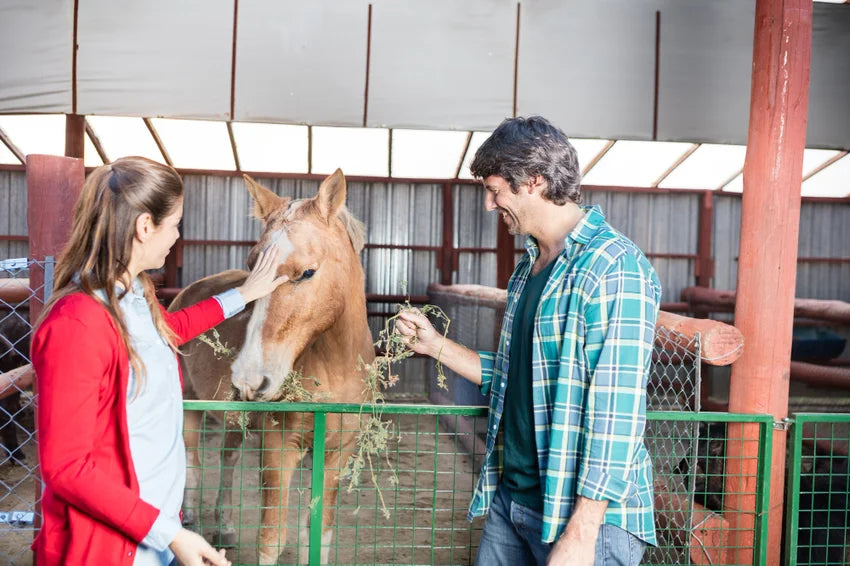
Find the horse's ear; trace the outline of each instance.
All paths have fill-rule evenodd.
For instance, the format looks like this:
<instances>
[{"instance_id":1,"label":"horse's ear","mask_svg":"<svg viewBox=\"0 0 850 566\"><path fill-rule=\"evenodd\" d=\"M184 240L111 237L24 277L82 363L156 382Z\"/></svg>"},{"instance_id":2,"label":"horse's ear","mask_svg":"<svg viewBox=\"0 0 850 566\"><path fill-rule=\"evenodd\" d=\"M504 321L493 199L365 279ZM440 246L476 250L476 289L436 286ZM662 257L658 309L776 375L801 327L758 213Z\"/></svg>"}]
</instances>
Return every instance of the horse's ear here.
<instances>
[{"instance_id":1,"label":"horse's ear","mask_svg":"<svg viewBox=\"0 0 850 566\"><path fill-rule=\"evenodd\" d=\"M322 183L315 198L315 201L321 214L325 220L329 222L339 211L345 203L346 195L346 181L342 171L338 168L335 172L326 178Z\"/></svg>"},{"instance_id":2,"label":"horse's ear","mask_svg":"<svg viewBox=\"0 0 850 566\"><path fill-rule=\"evenodd\" d=\"M247 188L254 201L253 213L255 217L265 222L272 213L282 207L288 205L289 197L280 197L270 190L256 182L253 178L246 174L243 174L243 178L246 182Z\"/></svg>"}]
</instances>

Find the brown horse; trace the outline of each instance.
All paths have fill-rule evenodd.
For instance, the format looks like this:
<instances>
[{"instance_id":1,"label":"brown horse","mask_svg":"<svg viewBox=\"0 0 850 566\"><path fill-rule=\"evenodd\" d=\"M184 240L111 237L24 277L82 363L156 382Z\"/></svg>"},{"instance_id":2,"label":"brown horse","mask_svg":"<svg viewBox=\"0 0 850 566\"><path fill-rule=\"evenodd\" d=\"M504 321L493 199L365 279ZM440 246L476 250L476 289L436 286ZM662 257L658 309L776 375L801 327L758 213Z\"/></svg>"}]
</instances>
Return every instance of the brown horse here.
<instances>
[{"instance_id":1,"label":"brown horse","mask_svg":"<svg viewBox=\"0 0 850 566\"><path fill-rule=\"evenodd\" d=\"M215 357L212 347L196 340L186 345L182 358L187 398L271 401L280 400L283 380L292 369L312 378L303 380L304 388L330 402L362 402L364 389L358 358L369 364L374 358L374 349L367 321L364 276L359 257L364 241L364 228L345 208L346 182L339 169L322 183L315 198L293 201L278 196L245 175L248 189L254 200L254 215L264 223L264 229L247 262L251 265L261 250L274 243L284 251L277 275L287 274L290 279L273 293L217 327L221 342L239 350L235 357ZM252 427L262 426L262 510L258 557L262 564L275 564L286 540L286 510L291 477L300 460L313 444L313 422L310 414L285 413L283 417L269 413L262 417L252 415ZM340 470L353 450L360 417L356 415L328 415L327 424L322 558L326 561L332 534ZM230 489L244 431L228 422L224 443L218 524L222 526L221 538L224 544L235 542ZM246 271L231 270L199 280L184 289L171 305L173 311L240 284L247 275ZM199 412L190 410L186 415L186 442L189 462L186 508L200 509Z\"/></svg>"}]
</instances>

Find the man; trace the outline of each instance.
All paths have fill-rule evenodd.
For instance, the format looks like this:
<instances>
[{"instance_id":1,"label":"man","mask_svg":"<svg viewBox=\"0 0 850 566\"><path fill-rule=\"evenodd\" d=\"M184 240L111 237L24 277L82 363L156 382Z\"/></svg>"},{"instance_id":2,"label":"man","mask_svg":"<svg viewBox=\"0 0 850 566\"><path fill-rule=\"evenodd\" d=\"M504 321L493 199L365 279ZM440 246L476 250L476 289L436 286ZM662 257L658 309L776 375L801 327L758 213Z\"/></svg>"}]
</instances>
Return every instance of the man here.
<instances>
[{"instance_id":1,"label":"man","mask_svg":"<svg viewBox=\"0 0 850 566\"><path fill-rule=\"evenodd\" d=\"M401 314L396 325L415 351L437 357L462 376L479 385L490 400L486 454L468 517L487 515L476 564L485 566L534 564L561 565L639 564L646 545L655 543L651 463L643 442L646 406L646 387L661 289L654 270L637 246L607 224L599 207L581 207L580 172L576 153L563 132L541 117L506 119L478 150L470 169L486 188L485 208L499 213L511 233L527 235L526 251L509 282L507 304L497 353L472 351L454 342L445 343L424 316L412 310Z\"/></svg>"}]
</instances>

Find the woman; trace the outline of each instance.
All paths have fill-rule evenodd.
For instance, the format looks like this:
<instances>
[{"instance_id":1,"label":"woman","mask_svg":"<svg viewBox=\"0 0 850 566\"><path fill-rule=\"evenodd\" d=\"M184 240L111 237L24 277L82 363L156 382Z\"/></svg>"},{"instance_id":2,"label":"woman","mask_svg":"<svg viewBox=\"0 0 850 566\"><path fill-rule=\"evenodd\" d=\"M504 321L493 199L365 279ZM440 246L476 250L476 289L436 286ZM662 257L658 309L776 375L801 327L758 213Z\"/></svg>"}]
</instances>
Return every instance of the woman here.
<instances>
[{"instance_id":1,"label":"woman","mask_svg":"<svg viewBox=\"0 0 850 566\"><path fill-rule=\"evenodd\" d=\"M262 254L243 285L178 312L168 314L156 301L153 285L145 270L160 268L177 237L183 206L183 184L174 169L140 157L127 157L95 169L86 181L76 206L72 236L57 266L54 291L35 333L31 350L39 394L38 423L40 465L44 487L42 501L43 523L34 547L39 565L78 566L100 564L136 566L228 564L223 551L217 552L199 535L181 527L179 515L185 481L185 449L182 437L182 380L175 354L178 346L245 308L244 304L272 292L286 277L275 278L280 253L275 247Z\"/></svg>"}]
</instances>

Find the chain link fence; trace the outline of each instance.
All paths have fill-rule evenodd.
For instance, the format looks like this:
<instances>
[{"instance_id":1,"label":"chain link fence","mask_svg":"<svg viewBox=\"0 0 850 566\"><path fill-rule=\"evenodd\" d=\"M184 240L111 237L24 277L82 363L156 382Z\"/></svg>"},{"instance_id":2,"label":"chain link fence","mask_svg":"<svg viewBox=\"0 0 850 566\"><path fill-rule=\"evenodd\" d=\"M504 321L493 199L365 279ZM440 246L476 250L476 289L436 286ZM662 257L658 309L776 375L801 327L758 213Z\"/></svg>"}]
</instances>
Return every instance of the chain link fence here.
<instances>
[{"instance_id":1,"label":"chain link fence","mask_svg":"<svg viewBox=\"0 0 850 566\"><path fill-rule=\"evenodd\" d=\"M34 415L36 399L30 387L32 374L13 371L28 364L33 321L30 315L30 305L41 304L42 291L52 289L53 259L42 262L21 258L0 261L0 374L4 374L0 384L0 506L0 563L12 565L32 564L32 557L29 548L40 521L38 501L40 492L37 447L35 436ZM44 283L34 286L30 281L43 278Z\"/></svg>"}]
</instances>

